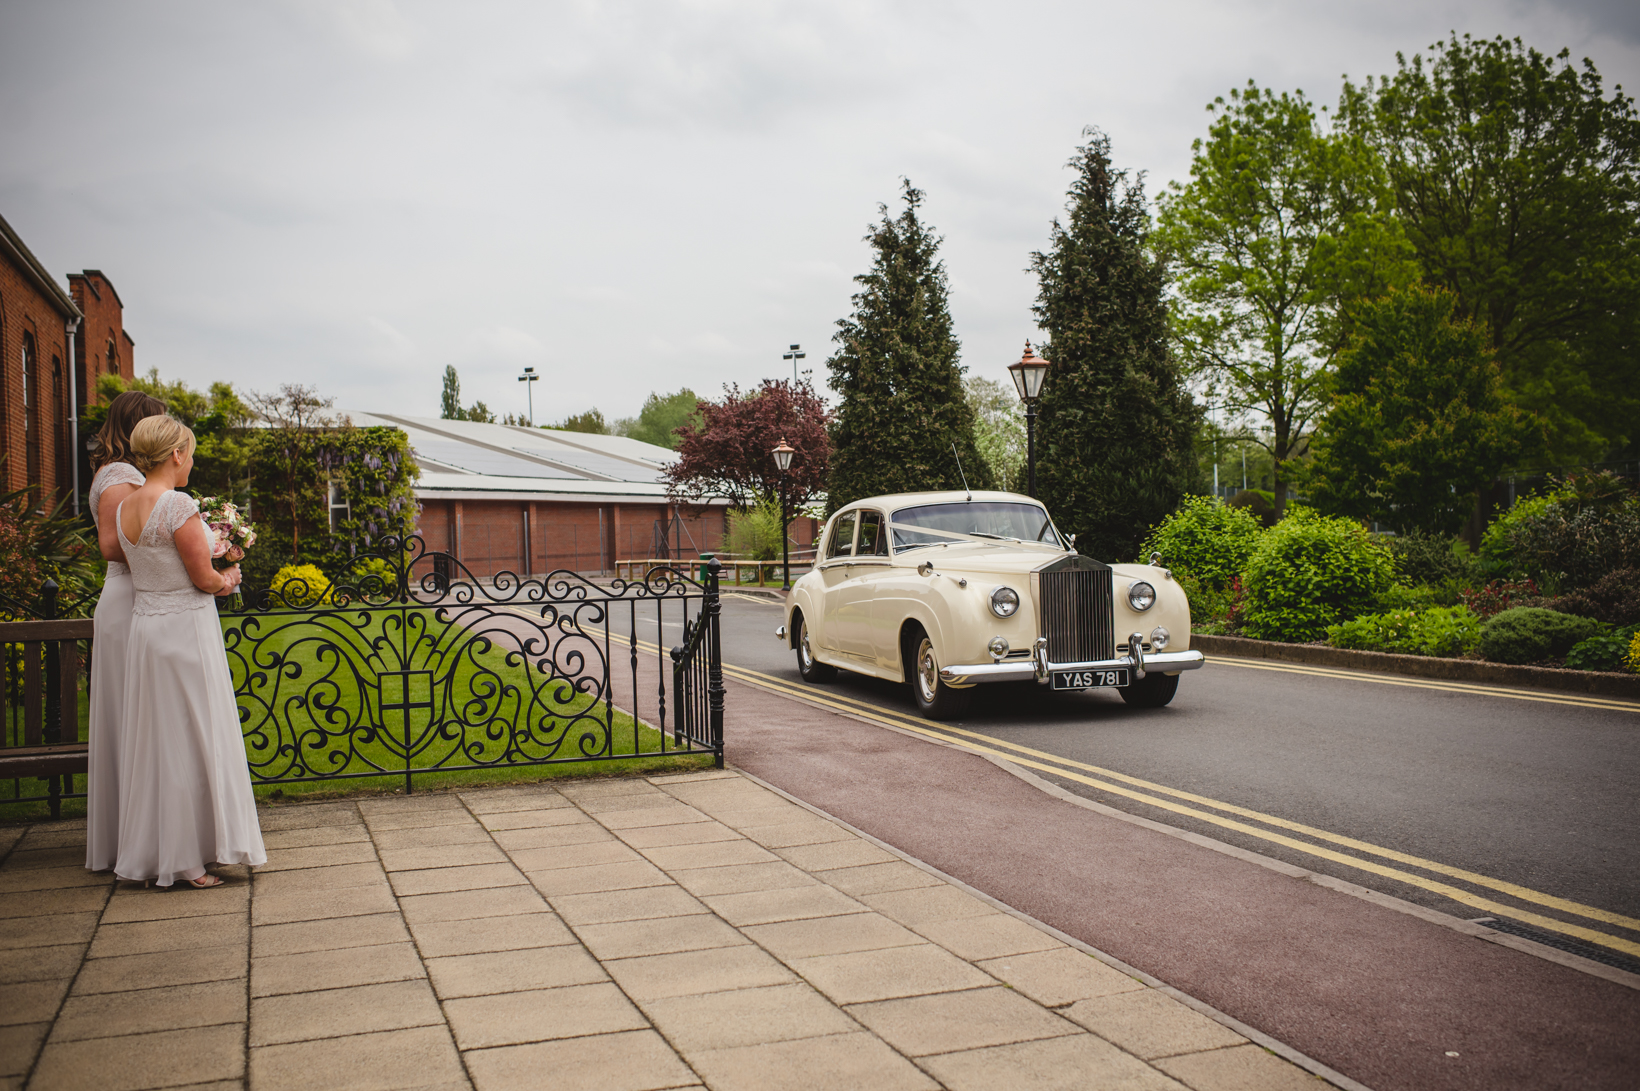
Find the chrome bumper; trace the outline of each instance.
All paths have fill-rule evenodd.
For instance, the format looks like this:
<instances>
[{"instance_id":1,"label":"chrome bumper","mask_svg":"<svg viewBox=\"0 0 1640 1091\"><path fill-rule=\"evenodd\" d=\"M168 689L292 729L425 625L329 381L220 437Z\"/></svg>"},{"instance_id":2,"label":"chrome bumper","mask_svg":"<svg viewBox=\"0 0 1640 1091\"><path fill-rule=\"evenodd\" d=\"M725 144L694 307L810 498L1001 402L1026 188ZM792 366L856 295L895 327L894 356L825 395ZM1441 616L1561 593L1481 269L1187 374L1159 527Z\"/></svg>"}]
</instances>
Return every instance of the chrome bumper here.
<instances>
[{"instance_id":1,"label":"chrome bumper","mask_svg":"<svg viewBox=\"0 0 1640 1091\"><path fill-rule=\"evenodd\" d=\"M1042 684L1048 684L1052 672L1065 670L1092 671L1126 668L1134 670L1135 680L1142 679L1148 673L1172 673L1200 668L1206 661L1201 651L1157 652L1145 653L1140 642L1138 655L1124 655L1110 660L1074 663L1055 663L1047 660L1046 639L1039 639L1036 643L1032 660L942 667L939 672L942 682L957 686L994 682L1035 680Z\"/></svg>"}]
</instances>

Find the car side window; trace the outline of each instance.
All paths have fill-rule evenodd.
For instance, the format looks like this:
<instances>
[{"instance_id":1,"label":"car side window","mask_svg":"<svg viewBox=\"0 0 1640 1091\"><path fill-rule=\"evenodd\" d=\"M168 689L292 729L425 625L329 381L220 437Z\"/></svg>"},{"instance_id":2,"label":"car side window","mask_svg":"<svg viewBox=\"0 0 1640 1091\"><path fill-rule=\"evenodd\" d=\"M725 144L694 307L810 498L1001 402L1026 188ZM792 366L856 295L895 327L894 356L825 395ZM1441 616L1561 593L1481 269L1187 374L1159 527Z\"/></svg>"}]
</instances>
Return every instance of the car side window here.
<instances>
[{"instance_id":1,"label":"car side window","mask_svg":"<svg viewBox=\"0 0 1640 1091\"><path fill-rule=\"evenodd\" d=\"M839 516L834 522L828 542L826 556L828 560L840 557L848 557L853 555L853 542L856 518L856 512L850 511Z\"/></svg>"},{"instance_id":2,"label":"car side window","mask_svg":"<svg viewBox=\"0 0 1640 1091\"><path fill-rule=\"evenodd\" d=\"M856 556L888 556L888 540L885 531L884 518L880 512L863 510L860 514L859 541Z\"/></svg>"}]
</instances>

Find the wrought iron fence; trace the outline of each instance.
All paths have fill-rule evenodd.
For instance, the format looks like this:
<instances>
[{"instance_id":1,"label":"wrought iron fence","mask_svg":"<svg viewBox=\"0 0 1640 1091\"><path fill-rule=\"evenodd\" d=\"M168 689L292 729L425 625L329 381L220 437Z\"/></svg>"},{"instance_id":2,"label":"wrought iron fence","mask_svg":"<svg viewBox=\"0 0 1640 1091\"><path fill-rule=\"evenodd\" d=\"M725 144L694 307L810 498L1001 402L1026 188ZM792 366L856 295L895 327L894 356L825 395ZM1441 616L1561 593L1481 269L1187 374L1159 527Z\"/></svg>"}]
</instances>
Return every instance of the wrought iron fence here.
<instances>
[{"instance_id":1,"label":"wrought iron fence","mask_svg":"<svg viewBox=\"0 0 1640 1091\"><path fill-rule=\"evenodd\" d=\"M224 638L253 782L271 784L392 777L411 792L418 777L549 764L634 761L666 756L703 755L723 764L723 692L719 627L719 564L712 562L694 579L678 568L657 565L638 579L599 584L566 569L533 579L505 573L481 582L451 555L427 550L419 537L383 540L376 554L357 558L358 576L318 587L300 579L221 603ZM31 700L52 704L46 718L62 741L84 739L84 693L74 707L59 702L54 644L30 646L42 661L29 668L19 642L5 644L6 726L0 749L25 743L23 727ZM69 777L36 795L26 778L12 778L11 802L82 797ZM55 603L47 596L28 616L50 615ZM83 640L84 662L96 650Z\"/></svg>"},{"instance_id":2,"label":"wrought iron fence","mask_svg":"<svg viewBox=\"0 0 1640 1091\"><path fill-rule=\"evenodd\" d=\"M450 554L430 551L416 538L384 540L379 551L356 566L375 569L353 580L314 588L299 580L244 598L224 619L224 632L253 780L270 784L401 775L407 792L418 775L699 754L722 763L722 695L717 566L709 566L700 583L672 567L656 566L638 580L598 584L566 569L532 579L505 572L481 582ZM709 700L705 718L668 669L680 663L708 678ZM683 638L668 654L669 632ZM696 630L712 634L708 640L688 640ZM670 732L667 681L673 682Z\"/></svg>"}]
</instances>

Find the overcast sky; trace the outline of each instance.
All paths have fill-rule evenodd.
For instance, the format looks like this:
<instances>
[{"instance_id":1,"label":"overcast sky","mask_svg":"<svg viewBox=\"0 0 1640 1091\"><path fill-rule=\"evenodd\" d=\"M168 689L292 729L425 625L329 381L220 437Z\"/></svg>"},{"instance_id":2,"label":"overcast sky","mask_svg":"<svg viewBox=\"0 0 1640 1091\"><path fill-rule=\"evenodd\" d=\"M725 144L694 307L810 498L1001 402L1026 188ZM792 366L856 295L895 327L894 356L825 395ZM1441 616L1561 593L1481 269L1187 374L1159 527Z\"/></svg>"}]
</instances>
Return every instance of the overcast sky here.
<instances>
[{"instance_id":1,"label":"overcast sky","mask_svg":"<svg viewBox=\"0 0 1640 1091\"><path fill-rule=\"evenodd\" d=\"M668 3L302 0L263 3L0 0L0 211L55 274L100 267L120 290L139 365L201 386L220 377L262 391L287 381L316 385L344 408L436 416L443 367L458 367L465 400L523 413L522 366L534 365L537 423L596 406L612 418L635 413L647 393L689 386L703 395L791 372L779 355L800 341L819 382L834 326L870 256L861 236L905 175L927 192L926 217L944 236L953 316L970 372L999 377L1034 331L1029 253L1043 246L1071 177L1065 166L1087 124L1109 132L1118 165L1149 173L1148 193L1188 174L1191 142L1206 131L1206 102L1249 80L1335 103L1342 78L1380 74L1448 32L1517 35L1541 50L1591 57L1610 85L1640 86L1640 5L1630 0L1489 3L1412 0L1343 4L1241 0L1157 0L1127 4L717 0Z\"/></svg>"}]
</instances>

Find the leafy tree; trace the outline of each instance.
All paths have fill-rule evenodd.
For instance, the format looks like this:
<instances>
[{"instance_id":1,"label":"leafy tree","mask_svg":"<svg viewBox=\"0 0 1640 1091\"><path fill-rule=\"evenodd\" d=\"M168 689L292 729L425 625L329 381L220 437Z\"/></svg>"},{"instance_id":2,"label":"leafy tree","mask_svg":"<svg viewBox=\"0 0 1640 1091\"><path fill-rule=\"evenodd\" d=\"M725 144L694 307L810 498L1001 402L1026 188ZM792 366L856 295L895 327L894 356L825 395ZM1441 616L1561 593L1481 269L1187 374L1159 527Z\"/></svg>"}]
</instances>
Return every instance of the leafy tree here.
<instances>
[{"instance_id":1,"label":"leafy tree","mask_svg":"<svg viewBox=\"0 0 1640 1091\"><path fill-rule=\"evenodd\" d=\"M1384 523L1404 532L1415 528L1445 536L1455 533L1473 510L1477 491L1514 459L1533 429L1523 413L1505 401L1484 329L1456 314L1456 299L1448 292L1414 287L1355 308L1351 344L1339 356L1332 403L1312 442L1313 458L1304 476L1317 509Z\"/></svg>"},{"instance_id":2,"label":"leafy tree","mask_svg":"<svg viewBox=\"0 0 1640 1091\"><path fill-rule=\"evenodd\" d=\"M257 445L259 453L257 471L264 478L258 490L266 501L273 500L281 506L290 537L289 559L300 562L301 514L305 495L316 487L315 477L303 472L303 463L314 436L322 431L352 427L347 418L331 413L333 399L320 397L316 388L295 384L283 384L276 393L264 394L253 392L249 395L250 406L268 429L268 435Z\"/></svg>"},{"instance_id":3,"label":"leafy tree","mask_svg":"<svg viewBox=\"0 0 1640 1091\"><path fill-rule=\"evenodd\" d=\"M967 376L964 381L965 396L975 415L975 433L977 446L1000 488L1020 488L1025 467L1027 451L1026 425L1017 394L1012 384L977 376Z\"/></svg>"},{"instance_id":4,"label":"leafy tree","mask_svg":"<svg viewBox=\"0 0 1640 1091\"><path fill-rule=\"evenodd\" d=\"M457 372L453 365L447 365L443 377L443 386L441 398L441 419L454 420L465 420L483 423L497 423L498 419L483 401L477 401L471 406L464 409L460 403L460 384Z\"/></svg>"},{"instance_id":5,"label":"leafy tree","mask_svg":"<svg viewBox=\"0 0 1640 1091\"><path fill-rule=\"evenodd\" d=\"M127 383L119 375L103 374L97 380L98 403L87 408L81 423L82 435L94 435L103 425L108 404L124 390L136 389L166 402L169 413L193 429L196 437L195 465L189 491L197 495L231 496L242 500L249 494L252 466L246 431L257 416L228 382L214 381L205 393L193 389L183 380L163 381L156 367Z\"/></svg>"},{"instance_id":6,"label":"leafy tree","mask_svg":"<svg viewBox=\"0 0 1640 1091\"><path fill-rule=\"evenodd\" d=\"M1253 434L1272 456L1276 515L1286 510L1287 462L1302 452L1310 426L1326 403L1332 359L1347 335L1345 304L1415 279L1410 253L1388 206L1386 179L1373 148L1361 134L1347 129L1329 131L1302 92L1276 94L1252 84L1214 102L1208 140L1196 140L1189 184L1173 183L1161 201L1158 240L1178 279L1174 337L1186 364L1230 412L1262 416L1269 430Z\"/></svg>"},{"instance_id":7,"label":"leafy tree","mask_svg":"<svg viewBox=\"0 0 1640 1091\"><path fill-rule=\"evenodd\" d=\"M699 421L698 403L700 399L691 389L684 387L674 394L664 395L652 392L645 401L637 417L619 419L613 427L614 433L663 447L676 449L678 442L677 430L687 423Z\"/></svg>"},{"instance_id":8,"label":"leafy tree","mask_svg":"<svg viewBox=\"0 0 1640 1091\"><path fill-rule=\"evenodd\" d=\"M737 386L727 386L721 402L700 401L700 423L687 423L678 430L678 459L666 469L670 495L687 500L727 498L742 508L778 500L781 477L772 453L783 438L795 451L786 481L787 498L793 512L825 490L832 451L827 430L832 421L830 412L806 379L795 385L785 380L764 380L760 388L743 395Z\"/></svg>"},{"instance_id":9,"label":"leafy tree","mask_svg":"<svg viewBox=\"0 0 1640 1091\"><path fill-rule=\"evenodd\" d=\"M917 217L925 194L903 181L904 211L895 218L880 204L881 220L865 238L875 250L871 271L853 278L862 289L852 297L853 315L837 321L836 352L828 359L829 387L842 397L833 428L828 500L831 510L862 497L892 493L961 488L962 476L952 449L954 444L971 487L990 488L994 479L976 444L974 411L965 399L959 350L948 311L946 273L937 253L940 241Z\"/></svg>"},{"instance_id":10,"label":"leafy tree","mask_svg":"<svg viewBox=\"0 0 1640 1091\"><path fill-rule=\"evenodd\" d=\"M1343 117L1381 152L1401 222L1429 282L1456 294L1459 314L1485 324L1508 391L1517 404L1539 410L1548 423L1550 457L1563 462L1591 458L1635 440L1640 411L1640 117L1620 87L1608 98L1592 61L1577 69L1565 49L1552 58L1502 37L1487 41L1455 36L1400 64L1395 74L1344 89Z\"/></svg>"},{"instance_id":11,"label":"leafy tree","mask_svg":"<svg viewBox=\"0 0 1640 1091\"><path fill-rule=\"evenodd\" d=\"M453 365L447 365L443 374L443 384L441 402L441 419L462 420L467 418L461 405L459 376Z\"/></svg>"},{"instance_id":12,"label":"leafy tree","mask_svg":"<svg viewBox=\"0 0 1640 1091\"><path fill-rule=\"evenodd\" d=\"M610 429L602 413L596 407L582 413L570 415L558 423L541 426L553 430L576 432L590 434L610 434Z\"/></svg>"},{"instance_id":13,"label":"leafy tree","mask_svg":"<svg viewBox=\"0 0 1640 1091\"><path fill-rule=\"evenodd\" d=\"M1112 169L1108 136L1090 128L1070 165L1079 172L1069 191L1068 223L1053 222L1050 248L1031 257L1040 285L1034 312L1050 339L1040 349L1053 366L1043 386L1037 427L1039 492L1062 528L1077 535L1083 552L1116 560L1133 555L1147 529L1173 510L1196 474L1193 444L1198 415L1169 352L1163 266L1149 249L1149 218L1140 180L1129 184L1126 172Z\"/></svg>"}]
</instances>

